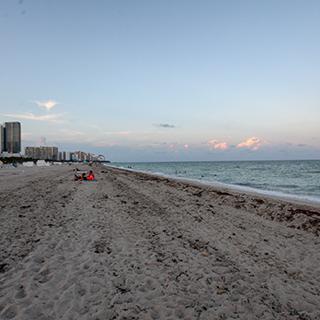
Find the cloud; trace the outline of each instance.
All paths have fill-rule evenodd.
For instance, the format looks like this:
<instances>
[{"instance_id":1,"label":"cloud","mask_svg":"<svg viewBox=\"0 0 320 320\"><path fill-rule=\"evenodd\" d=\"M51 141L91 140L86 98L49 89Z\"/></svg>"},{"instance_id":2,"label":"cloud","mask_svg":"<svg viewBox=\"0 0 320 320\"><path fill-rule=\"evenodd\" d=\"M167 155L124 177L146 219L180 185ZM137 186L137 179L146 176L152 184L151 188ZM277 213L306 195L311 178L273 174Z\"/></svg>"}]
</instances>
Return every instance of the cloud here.
<instances>
[{"instance_id":1,"label":"cloud","mask_svg":"<svg viewBox=\"0 0 320 320\"><path fill-rule=\"evenodd\" d=\"M59 122L63 122L63 114L54 114L40 115L36 115L32 113L26 113L24 114L2 114L6 117L8 117L20 120L28 120L39 121L50 122L54 122L58 123Z\"/></svg>"},{"instance_id":2,"label":"cloud","mask_svg":"<svg viewBox=\"0 0 320 320\"><path fill-rule=\"evenodd\" d=\"M106 135L110 135L123 136L127 136L131 134L131 132L129 131L111 131L109 132L102 132Z\"/></svg>"},{"instance_id":3,"label":"cloud","mask_svg":"<svg viewBox=\"0 0 320 320\"><path fill-rule=\"evenodd\" d=\"M160 123L158 124L154 124L154 126L164 128L176 128L176 126L171 124L164 123Z\"/></svg>"},{"instance_id":4,"label":"cloud","mask_svg":"<svg viewBox=\"0 0 320 320\"><path fill-rule=\"evenodd\" d=\"M208 141L208 146L209 144L210 148L217 150L224 150L228 149L228 144L226 142L222 142L215 140L212 140Z\"/></svg>"},{"instance_id":5,"label":"cloud","mask_svg":"<svg viewBox=\"0 0 320 320\"><path fill-rule=\"evenodd\" d=\"M262 146L263 142L262 140L256 137L251 137L242 142L237 145L237 148L246 148L252 150L257 150Z\"/></svg>"},{"instance_id":6,"label":"cloud","mask_svg":"<svg viewBox=\"0 0 320 320\"><path fill-rule=\"evenodd\" d=\"M48 100L46 101L35 101L35 103L39 106L37 107L44 108L49 111L53 108L59 103L53 100Z\"/></svg>"},{"instance_id":7,"label":"cloud","mask_svg":"<svg viewBox=\"0 0 320 320\"><path fill-rule=\"evenodd\" d=\"M104 148L109 147L113 147L118 146L118 144L114 142L109 142L101 140L97 141L95 141L90 144L95 147L100 147L98 148L102 147Z\"/></svg>"},{"instance_id":8,"label":"cloud","mask_svg":"<svg viewBox=\"0 0 320 320\"><path fill-rule=\"evenodd\" d=\"M80 131L71 129L63 128L64 129L60 129L59 132L63 134L64 137L68 137L72 136L73 137L77 137L77 139L80 135L81 136L86 134Z\"/></svg>"}]
</instances>

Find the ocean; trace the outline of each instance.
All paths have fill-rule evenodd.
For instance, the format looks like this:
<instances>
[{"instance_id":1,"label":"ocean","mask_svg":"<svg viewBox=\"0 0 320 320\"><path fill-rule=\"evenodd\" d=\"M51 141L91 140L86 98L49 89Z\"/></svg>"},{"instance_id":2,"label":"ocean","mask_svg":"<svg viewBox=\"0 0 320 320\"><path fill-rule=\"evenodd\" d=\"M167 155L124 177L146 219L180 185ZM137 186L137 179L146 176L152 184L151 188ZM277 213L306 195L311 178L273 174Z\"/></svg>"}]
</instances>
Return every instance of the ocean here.
<instances>
[{"instance_id":1,"label":"ocean","mask_svg":"<svg viewBox=\"0 0 320 320\"><path fill-rule=\"evenodd\" d=\"M112 166L120 167L133 170L154 173L166 176L190 179L212 185L221 184L251 191L254 191L266 194L275 195L320 202L320 160L298 160L294 161L235 161L213 162L175 162L125 163L111 163Z\"/></svg>"}]
</instances>

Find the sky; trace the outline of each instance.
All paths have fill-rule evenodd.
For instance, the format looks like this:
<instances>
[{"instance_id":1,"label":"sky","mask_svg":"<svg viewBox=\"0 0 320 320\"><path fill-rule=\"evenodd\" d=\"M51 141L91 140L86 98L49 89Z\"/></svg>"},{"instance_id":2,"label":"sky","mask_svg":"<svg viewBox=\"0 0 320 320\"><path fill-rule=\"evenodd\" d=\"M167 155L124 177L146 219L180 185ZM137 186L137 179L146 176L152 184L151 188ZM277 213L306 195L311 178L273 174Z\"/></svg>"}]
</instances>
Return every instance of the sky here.
<instances>
[{"instance_id":1,"label":"sky","mask_svg":"<svg viewBox=\"0 0 320 320\"><path fill-rule=\"evenodd\" d=\"M56 145L62 150L81 150L104 155L112 161L196 161L298 159L320 159L320 0L298 0L241 1L235 0L133 0L0 0L0 123L7 121L21 121L23 145Z\"/></svg>"}]
</instances>

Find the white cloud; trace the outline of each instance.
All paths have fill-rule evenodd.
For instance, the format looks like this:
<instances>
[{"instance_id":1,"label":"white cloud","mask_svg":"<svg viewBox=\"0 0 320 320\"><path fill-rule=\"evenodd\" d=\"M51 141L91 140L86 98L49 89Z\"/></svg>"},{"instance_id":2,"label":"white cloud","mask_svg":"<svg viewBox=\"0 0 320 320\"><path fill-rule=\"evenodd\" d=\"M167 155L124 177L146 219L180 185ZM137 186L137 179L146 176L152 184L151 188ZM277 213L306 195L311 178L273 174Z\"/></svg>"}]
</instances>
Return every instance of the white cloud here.
<instances>
[{"instance_id":1,"label":"white cloud","mask_svg":"<svg viewBox=\"0 0 320 320\"><path fill-rule=\"evenodd\" d=\"M62 129L58 131L62 134L63 134L64 137L76 137L78 138L79 136L83 136L86 134L83 132L71 129Z\"/></svg>"},{"instance_id":2,"label":"white cloud","mask_svg":"<svg viewBox=\"0 0 320 320\"><path fill-rule=\"evenodd\" d=\"M109 132L104 132L105 135L110 135L123 136L127 136L131 134L131 132L129 131L111 131Z\"/></svg>"},{"instance_id":3,"label":"white cloud","mask_svg":"<svg viewBox=\"0 0 320 320\"><path fill-rule=\"evenodd\" d=\"M53 100L47 100L45 101L35 101L35 103L39 106L37 107L44 108L49 111L53 108L59 103Z\"/></svg>"},{"instance_id":4,"label":"white cloud","mask_svg":"<svg viewBox=\"0 0 320 320\"><path fill-rule=\"evenodd\" d=\"M91 143L92 146L97 147L113 147L118 145L117 143L104 141L102 140L98 141L95 141Z\"/></svg>"},{"instance_id":5,"label":"white cloud","mask_svg":"<svg viewBox=\"0 0 320 320\"><path fill-rule=\"evenodd\" d=\"M63 114L54 114L40 115L36 115L32 113L25 113L23 114L2 114L6 117L15 118L13 119L22 120L42 121L47 122L53 122L57 123L59 122L63 122Z\"/></svg>"},{"instance_id":6,"label":"white cloud","mask_svg":"<svg viewBox=\"0 0 320 320\"><path fill-rule=\"evenodd\" d=\"M237 148L246 148L252 150L258 150L261 146L263 143L264 142L260 139L256 137L251 137L242 142L237 145Z\"/></svg>"}]
</instances>

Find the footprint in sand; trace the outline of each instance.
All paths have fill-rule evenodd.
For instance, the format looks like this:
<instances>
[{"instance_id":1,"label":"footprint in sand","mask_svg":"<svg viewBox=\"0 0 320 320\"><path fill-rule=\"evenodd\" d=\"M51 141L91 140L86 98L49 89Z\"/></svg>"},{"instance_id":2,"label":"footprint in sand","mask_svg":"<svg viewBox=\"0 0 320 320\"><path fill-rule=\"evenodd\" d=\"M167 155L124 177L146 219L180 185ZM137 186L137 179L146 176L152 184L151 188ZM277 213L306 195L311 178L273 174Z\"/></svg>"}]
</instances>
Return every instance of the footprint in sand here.
<instances>
[{"instance_id":1,"label":"footprint in sand","mask_svg":"<svg viewBox=\"0 0 320 320\"><path fill-rule=\"evenodd\" d=\"M17 292L15 296L16 299L22 299L26 297L26 293L23 285L20 285L18 288Z\"/></svg>"},{"instance_id":2,"label":"footprint in sand","mask_svg":"<svg viewBox=\"0 0 320 320\"><path fill-rule=\"evenodd\" d=\"M39 272L39 273L33 278L37 281L42 284L43 284L49 281L50 279L51 281L52 276L49 269L47 268L45 268Z\"/></svg>"},{"instance_id":3,"label":"footprint in sand","mask_svg":"<svg viewBox=\"0 0 320 320\"><path fill-rule=\"evenodd\" d=\"M0 319L6 320L9 319L13 319L17 314L17 307L13 305L8 305L8 306L4 308L0 315Z\"/></svg>"}]
</instances>

